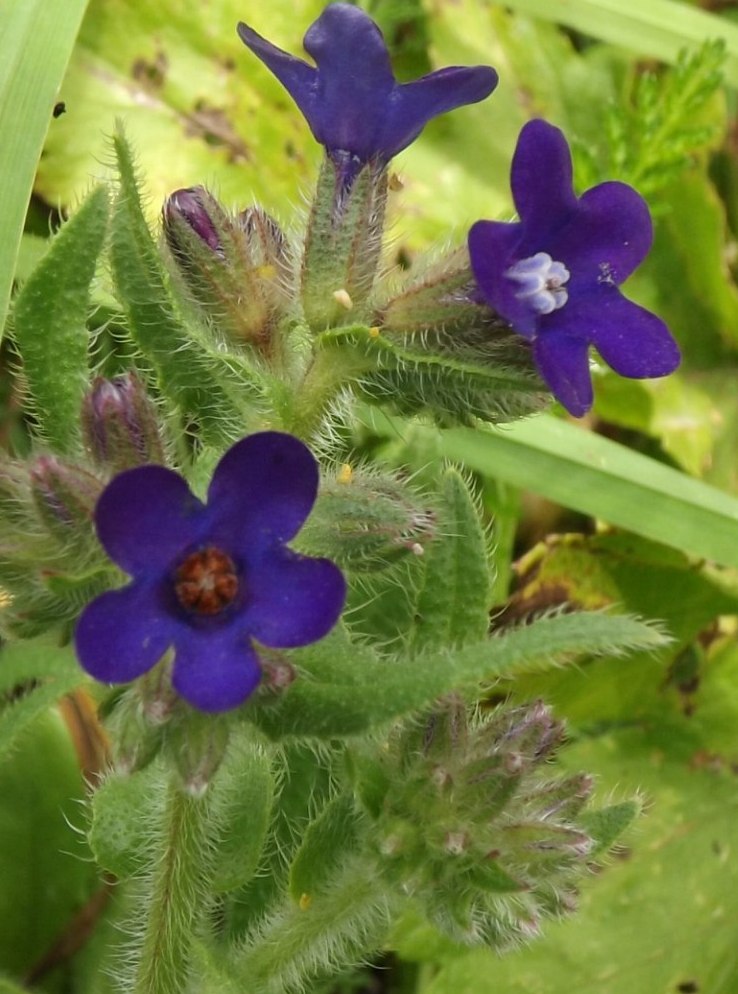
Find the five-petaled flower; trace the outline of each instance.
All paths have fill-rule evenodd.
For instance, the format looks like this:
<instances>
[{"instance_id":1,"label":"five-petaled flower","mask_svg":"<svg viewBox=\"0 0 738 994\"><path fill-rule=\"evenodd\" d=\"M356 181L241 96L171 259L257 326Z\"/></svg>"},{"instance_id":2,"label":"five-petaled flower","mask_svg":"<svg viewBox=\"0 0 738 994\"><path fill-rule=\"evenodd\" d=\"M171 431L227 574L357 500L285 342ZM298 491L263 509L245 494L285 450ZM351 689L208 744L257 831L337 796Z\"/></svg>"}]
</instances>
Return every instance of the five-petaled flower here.
<instances>
[{"instance_id":1,"label":"five-petaled flower","mask_svg":"<svg viewBox=\"0 0 738 994\"><path fill-rule=\"evenodd\" d=\"M203 711L223 711L243 703L262 678L257 645L286 649L306 645L323 637L336 624L345 600L345 581L340 571L331 561L298 555L284 544L297 534L315 502L319 467L304 443L286 433L262 432L241 440L224 455L213 473L206 504L195 498L182 476L162 466L148 465L125 471L111 481L96 504L95 519L99 538L110 558L133 578L127 586L104 593L89 604L80 617L75 634L77 655L84 669L102 682L130 682L154 666L170 648L174 648L173 686L184 699Z\"/></svg>"},{"instance_id":2,"label":"five-petaled flower","mask_svg":"<svg viewBox=\"0 0 738 994\"><path fill-rule=\"evenodd\" d=\"M644 259L652 242L652 227L647 204L635 190L622 182L608 182L595 186L577 198L572 187L572 160L566 140L559 129L537 119L523 127L512 164L511 185L519 222L478 221L469 232L469 249L473 273L484 300L516 330L532 342L534 358L540 373L556 398L576 417L589 411L593 398L588 356L589 345L594 345L603 359L619 374L632 378L658 377L673 372L680 360L679 349L661 319L624 297L617 288Z\"/></svg>"},{"instance_id":3,"label":"five-petaled flower","mask_svg":"<svg viewBox=\"0 0 738 994\"><path fill-rule=\"evenodd\" d=\"M346 171L356 172L365 163L373 160L384 164L413 141L433 117L461 106L482 100L491 93L498 81L494 69L485 66L444 68L405 84L396 83L384 37L374 21L358 7L343 3L328 5L304 36L304 47L316 63L314 67L276 47L242 22L237 30L243 42L274 74L294 99L316 139Z\"/></svg>"}]
</instances>

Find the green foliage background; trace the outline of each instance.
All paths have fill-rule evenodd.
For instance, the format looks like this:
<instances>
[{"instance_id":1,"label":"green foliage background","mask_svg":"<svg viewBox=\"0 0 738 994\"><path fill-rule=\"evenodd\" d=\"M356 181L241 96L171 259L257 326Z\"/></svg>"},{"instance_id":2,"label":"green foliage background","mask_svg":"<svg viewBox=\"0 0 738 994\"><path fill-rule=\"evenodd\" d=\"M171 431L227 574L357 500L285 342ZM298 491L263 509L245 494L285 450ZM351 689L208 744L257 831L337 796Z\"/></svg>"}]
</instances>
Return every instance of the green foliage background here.
<instances>
[{"instance_id":1,"label":"green foliage background","mask_svg":"<svg viewBox=\"0 0 738 994\"><path fill-rule=\"evenodd\" d=\"M735 385L738 360L738 120L738 12L729 5L718 15L678 0L425 0L374 0L365 6L384 28L403 78L451 63L492 63L501 75L492 100L436 121L394 164L403 186L393 193L389 264L435 243L461 240L472 220L510 216L509 164L519 127L537 114L564 128L573 143L580 187L614 177L636 183L649 200L657 223L655 249L628 292L668 320L684 351L684 367L668 380L645 384L598 373L596 409L589 425L573 427L548 416L496 433L410 428L376 417L366 422L364 440L380 459L422 467L451 456L475 473L495 527L498 603L512 617L569 603L596 608L617 604L646 617L661 618L675 639L667 649L528 676L503 689L522 699L540 695L570 722L571 741L562 758L568 767L596 772L603 797L643 791L647 811L612 867L588 888L581 912L530 947L502 957L452 946L419 921L405 920L394 938L401 957L415 968L398 971L394 989L429 994L666 994L738 992L738 651L735 640L738 599L738 392ZM114 120L122 118L147 187L152 223L166 193L205 181L230 206L258 201L286 221L314 181L319 154L302 119L274 79L242 48L234 24L244 19L282 47L298 53L304 30L324 6L319 0L217 0L185 7L173 0L10 1L0 48L0 304L46 249L47 206L71 212L98 179L109 179ZM37 973L44 991L106 991L98 963L118 911L113 900L92 932L74 917L102 894L75 830L85 817L68 799L83 796L80 763L59 712L0 710L2 766L0 969L26 979L69 930L81 940ZM593 518L627 531L592 536ZM32 183L35 198L23 236L21 212ZM62 692L74 685L62 663L54 676ZM2 688L8 694L17 683L7 656ZM103 275L95 291L100 308L110 307ZM514 594L508 598L513 558L521 555ZM54 102L63 100L67 113L51 118ZM0 979L0 992L19 989Z\"/></svg>"}]
</instances>

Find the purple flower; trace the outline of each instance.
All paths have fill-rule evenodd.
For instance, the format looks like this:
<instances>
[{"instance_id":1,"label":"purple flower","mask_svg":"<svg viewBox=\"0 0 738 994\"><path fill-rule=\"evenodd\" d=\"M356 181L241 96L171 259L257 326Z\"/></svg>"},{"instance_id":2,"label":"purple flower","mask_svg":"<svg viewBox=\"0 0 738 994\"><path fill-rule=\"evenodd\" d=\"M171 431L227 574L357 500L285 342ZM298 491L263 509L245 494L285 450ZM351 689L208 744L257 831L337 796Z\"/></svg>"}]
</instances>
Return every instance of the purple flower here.
<instances>
[{"instance_id":1,"label":"purple flower","mask_svg":"<svg viewBox=\"0 0 738 994\"><path fill-rule=\"evenodd\" d=\"M98 536L111 559L134 579L126 587L104 593L85 607L75 632L77 655L86 671L103 682L129 682L153 667L170 647L174 649L173 686L189 703L204 711L223 711L243 703L262 678L257 643L276 648L300 647L323 637L338 620L345 598L345 582L339 569L330 561L298 555L285 545L301 528L315 501L318 484L318 465L306 445L290 435L264 431L241 440L226 453L215 469L205 505L192 494L182 476L162 466L149 465L125 471L113 479L99 499L95 513Z\"/></svg>"},{"instance_id":2,"label":"purple flower","mask_svg":"<svg viewBox=\"0 0 738 994\"><path fill-rule=\"evenodd\" d=\"M460 106L480 101L491 93L497 82L497 73L490 67L452 67L431 73L410 83L398 84L394 76L386 44L378 27L364 11L350 4L337 3L328 5L304 36L304 47L316 63L316 68L276 47L242 22L237 26L241 39L278 79L294 99L316 138L335 160L353 159L356 166L375 159L385 163L410 144L433 117Z\"/></svg>"},{"instance_id":3,"label":"purple flower","mask_svg":"<svg viewBox=\"0 0 738 994\"><path fill-rule=\"evenodd\" d=\"M645 257L652 243L652 227L647 204L635 190L619 181L596 185L577 199L572 187L572 163L567 141L560 130L539 119L525 124L519 138L511 169L511 185L519 222L478 221L469 232L469 253L476 282L486 302L533 344L533 355L541 375L555 396L572 415L581 416L590 409L593 399L588 360L589 345L594 345L604 360L619 374L631 378L657 377L673 372L680 362L680 352L662 319L625 298L618 289Z\"/></svg>"}]
</instances>

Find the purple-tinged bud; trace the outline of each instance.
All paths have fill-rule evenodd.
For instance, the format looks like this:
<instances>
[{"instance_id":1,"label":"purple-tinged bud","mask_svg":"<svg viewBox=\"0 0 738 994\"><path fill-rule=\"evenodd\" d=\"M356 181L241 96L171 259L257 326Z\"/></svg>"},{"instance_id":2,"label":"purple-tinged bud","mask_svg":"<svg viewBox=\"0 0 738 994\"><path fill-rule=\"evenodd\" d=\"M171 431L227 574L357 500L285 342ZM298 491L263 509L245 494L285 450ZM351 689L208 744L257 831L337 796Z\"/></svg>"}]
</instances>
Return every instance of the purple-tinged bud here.
<instances>
[{"instance_id":1,"label":"purple-tinged bud","mask_svg":"<svg viewBox=\"0 0 738 994\"><path fill-rule=\"evenodd\" d=\"M592 857L607 850L634 812L633 804L624 804L622 823L610 807L601 812L585 812L581 824L577 820L592 791L592 779L584 774L562 777L552 774L549 758L563 736L563 727L542 702L477 711L466 708L461 697L438 700L428 721L405 723L395 729L383 759L384 786L379 803L366 808L377 824L374 851L378 869L392 885L412 894L436 926L460 941L484 942L499 950L537 934L541 920L569 912L578 881L590 871Z\"/></svg>"},{"instance_id":2,"label":"purple-tinged bud","mask_svg":"<svg viewBox=\"0 0 738 994\"><path fill-rule=\"evenodd\" d=\"M273 650L263 649L260 658L262 673L261 686L275 694L283 693L297 678L297 673L294 666L285 655Z\"/></svg>"},{"instance_id":3,"label":"purple-tinged bud","mask_svg":"<svg viewBox=\"0 0 738 994\"><path fill-rule=\"evenodd\" d=\"M97 378L83 401L81 416L83 433L87 447L96 462L117 472L143 464L164 462L164 453L155 406L137 377L131 372L111 379Z\"/></svg>"},{"instance_id":4,"label":"purple-tinged bud","mask_svg":"<svg viewBox=\"0 0 738 994\"><path fill-rule=\"evenodd\" d=\"M174 254L187 256L186 248L182 244L182 224L186 224L213 252L222 253L222 247L216 224L213 220L214 216L223 215L222 209L216 200L202 186L179 189L170 195L165 202L162 213L165 236L170 247Z\"/></svg>"},{"instance_id":5,"label":"purple-tinged bud","mask_svg":"<svg viewBox=\"0 0 738 994\"><path fill-rule=\"evenodd\" d=\"M51 455L37 457L30 467L29 474L33 499L44 522L52 533L65 540L81 537L89 538L94 535L93 512L104 484L88 471L78 466L63 461Z\"/></svg>"},{"instance_id":6,"label":"purple-tinged bud","mask_svg":"<svg viewBox=\"0 0 738 994\"><path fill-rule=\"evenodd\" d=\"M162 211L164 236L176 266L177 274L187 297L201 309L211 326L239 344L248 344L271 357L274 351L274 330L289 309L292 277L286 242L277 224L258 207L253 207L234 217L203 187L174 192L166 201Z\"/></svg>"},{"instance_id":7,"label":"purple-tinged bud","mask_svg":"<svg viewBox=\"0 0 738 994\"><path fill-rule=\"evenodd\" d=\"M292 276L291 248L279 224L263 209L255 205L241 212L236 219L238 224L246 236L253 264L258 267L273 267L277 276L286 281L290 280ZM268 276L273 275L267 272L262 274Z\"/></svg>"}]
</instances>

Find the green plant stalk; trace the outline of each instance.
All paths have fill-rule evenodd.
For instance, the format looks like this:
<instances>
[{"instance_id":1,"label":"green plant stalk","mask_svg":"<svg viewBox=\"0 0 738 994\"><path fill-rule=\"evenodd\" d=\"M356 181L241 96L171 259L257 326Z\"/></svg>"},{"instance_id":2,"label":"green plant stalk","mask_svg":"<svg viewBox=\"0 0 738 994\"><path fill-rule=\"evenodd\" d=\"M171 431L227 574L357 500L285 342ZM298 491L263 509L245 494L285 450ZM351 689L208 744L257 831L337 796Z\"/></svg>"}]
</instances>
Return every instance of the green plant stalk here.
<instances>
[{"instance_id":1,"label":"green plant stalk","mask_svg":"<svg viewBox=\"0 0 738 994\"><path fill-rule=\"evenodd\" d=\"M147 916L134 981L131 987L132 994L180 994L185 990L190 969L192 942L204 909L204 895L211 870L211 851L208 829L209 806L206 799L187 794L173 779L168 788L162 831L163 850L156 862L149 888Z\"/></svg>"},{"instance_id":2,"label":"green plant stalk","mask_svg":"<svg viewBox=\"0 0 738 994\"><path fill-rule=\"evenodd\" d=\"M284 429L305 440L309 440L320 428L333 403L343 388L373 366L372 360L357 349L348 347L328 347L317 349L295 393L295 398L285 417Z\"/></svg>"},{"instance_id":3,"label":"green plant stalk","mask_svg":"<svg viewBox=\"0 0 738 994\"><path fill-rule=\"evenodd\" d=\"M317 895L304 895L298 903L289 898L283 907L265 920L226 965L225 988L218 983L205 988L205 994L223 994L223 990L248 990L250 994L283 994L290 991L305 990L310 981L335 974L338 969L355 965L380 948L388 933L398 900L389 892L374 867L359 856L343 866L336 879Z\"/></svg>"}]
</instances>

